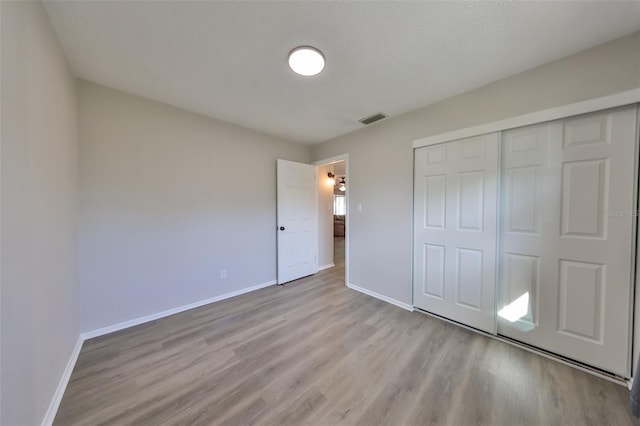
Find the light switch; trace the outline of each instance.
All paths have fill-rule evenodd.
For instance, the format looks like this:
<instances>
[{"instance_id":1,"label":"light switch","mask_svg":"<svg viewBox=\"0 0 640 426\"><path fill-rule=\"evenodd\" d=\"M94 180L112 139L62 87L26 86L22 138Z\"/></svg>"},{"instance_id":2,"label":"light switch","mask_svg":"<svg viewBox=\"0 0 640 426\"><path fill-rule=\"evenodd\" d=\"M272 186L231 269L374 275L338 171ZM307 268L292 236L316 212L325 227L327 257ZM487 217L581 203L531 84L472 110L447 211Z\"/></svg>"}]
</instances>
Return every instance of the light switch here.
<instances>
[{"instance_id":1,"label":"light switch","mask_svg":"<svg viewBox=\"0 0 640 426\"><path fill-rule=\"evenodd\" d=\"M363 210L363 208L361 203L357 203L357 212L362 212Z\"/></svg>"}]
</instances>

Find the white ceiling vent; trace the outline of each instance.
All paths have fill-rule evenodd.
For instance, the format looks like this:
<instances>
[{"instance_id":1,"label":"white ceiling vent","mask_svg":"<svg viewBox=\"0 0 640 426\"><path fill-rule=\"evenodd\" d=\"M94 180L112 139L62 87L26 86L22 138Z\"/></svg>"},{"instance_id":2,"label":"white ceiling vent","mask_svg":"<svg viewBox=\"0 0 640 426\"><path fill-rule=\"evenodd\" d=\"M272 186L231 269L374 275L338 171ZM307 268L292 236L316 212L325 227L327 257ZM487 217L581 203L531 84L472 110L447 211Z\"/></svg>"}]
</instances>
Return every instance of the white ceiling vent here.
<instances>
[{"instance_id":1,"label":"white ceiling vent","mask_svg":"<svg viewBox=\"0 0 640 426\"><path fill-rule=\"evenodd\" d=\"M377 113L370 116L361 119L358 121L365 125L368 125L377 121L378 121L388 117L386 115L382 113Z\"/></svg>"}]
</instances>

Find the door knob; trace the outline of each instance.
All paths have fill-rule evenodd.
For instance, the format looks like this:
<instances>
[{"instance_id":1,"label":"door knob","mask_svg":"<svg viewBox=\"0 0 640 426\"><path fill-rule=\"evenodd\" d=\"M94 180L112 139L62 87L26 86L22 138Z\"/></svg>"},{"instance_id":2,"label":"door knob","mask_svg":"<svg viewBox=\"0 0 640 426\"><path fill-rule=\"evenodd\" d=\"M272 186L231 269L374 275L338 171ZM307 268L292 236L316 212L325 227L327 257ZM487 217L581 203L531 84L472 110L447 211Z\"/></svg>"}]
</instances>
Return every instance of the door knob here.
<instances>
[{"instance_id":1,"label":"door knob","mask_svg":"<svg viewBox=\"0 0 640 426\"><path fill-rule=\"evenodd\" d=\"M284 226L280 226L279 230L280 229L282 231L286 230L285 229L285 227Z\"/></svg>"}]
</instances>

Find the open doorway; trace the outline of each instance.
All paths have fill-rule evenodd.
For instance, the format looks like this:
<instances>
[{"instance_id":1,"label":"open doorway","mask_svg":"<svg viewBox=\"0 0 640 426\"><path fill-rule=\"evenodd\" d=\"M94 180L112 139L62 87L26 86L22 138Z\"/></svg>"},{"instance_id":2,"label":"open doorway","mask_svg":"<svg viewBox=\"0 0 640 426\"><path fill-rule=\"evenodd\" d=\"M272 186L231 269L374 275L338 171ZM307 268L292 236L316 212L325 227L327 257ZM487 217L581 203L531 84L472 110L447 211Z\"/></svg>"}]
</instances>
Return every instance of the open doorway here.
<instances>
[{"instance_id":1,"label":"open doorway","mask_svg":"<svg viewBox=\"0 0 640 426\"><path fill-rule=\"evenodd\" d=\"M346 195L347 191L346 180L346 161L340 161L333 164L333 173L334 177L333 192L333 243L334 263L337 267L344 265L344 242L346 234Z\"/></svg>"},{"instance_id":2,"label":"open doorway","mask_svg":"<svg viewBox=\"0 0 640 426\"><path fill-rule=\"evenodd\" d=\"M350 191L348 176L348 155L344 155L315 162L317 175L318 211L318 260L319 270L331 268L344 269L344 275L345 283L348 283L349 222L348 199Z\"/></svg>"}]
</instances>

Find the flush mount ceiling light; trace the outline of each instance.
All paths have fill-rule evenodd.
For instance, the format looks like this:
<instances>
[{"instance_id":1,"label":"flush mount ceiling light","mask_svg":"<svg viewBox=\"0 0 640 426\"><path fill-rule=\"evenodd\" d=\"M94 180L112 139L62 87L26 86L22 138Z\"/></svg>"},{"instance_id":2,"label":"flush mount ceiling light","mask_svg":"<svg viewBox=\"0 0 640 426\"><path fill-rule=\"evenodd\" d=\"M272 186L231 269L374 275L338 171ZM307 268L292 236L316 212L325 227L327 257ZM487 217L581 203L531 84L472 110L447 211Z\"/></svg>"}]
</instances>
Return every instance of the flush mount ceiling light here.
<instances>
[{"instance_id":1,"label":"flush mount ceiling light","mask_svg":"<svg viewBox=\"0 0 640 426\"><path fill-rule=\"evenodd\" d=\"M303 76L314 76L320 73L325 68L325 58L321 51L311 46L299 46L290 51L288 57L288 63L290 68L296 73Z\"/></svg>"},{"instance_id":2,"label":"flush mount ceiling light","mask_svg":"<svg viewBox=\"0 0 640 426\"><path fill-rule=\"evenodd\" d=\"M339 187L338 189L343 192L346 191L346 184L345 179L346 178L342 177L340 183L339 182Z\"/></svg>"}]
</instances>

